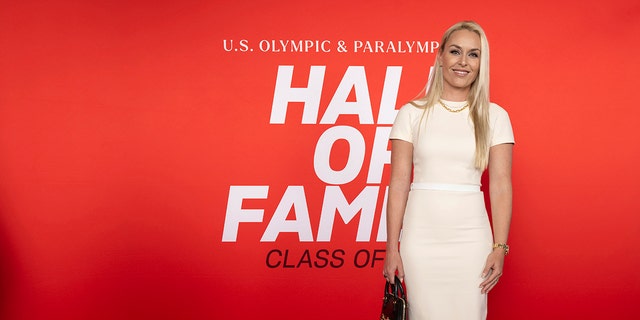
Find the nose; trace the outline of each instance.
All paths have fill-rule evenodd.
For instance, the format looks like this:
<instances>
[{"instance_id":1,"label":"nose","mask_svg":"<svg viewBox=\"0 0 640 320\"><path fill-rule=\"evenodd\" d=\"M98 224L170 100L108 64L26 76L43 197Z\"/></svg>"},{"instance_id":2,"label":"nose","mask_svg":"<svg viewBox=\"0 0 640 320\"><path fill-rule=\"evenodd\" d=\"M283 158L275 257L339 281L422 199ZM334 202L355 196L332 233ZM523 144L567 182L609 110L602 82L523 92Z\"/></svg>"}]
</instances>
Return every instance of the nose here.
<instances>
[{"instance_id":1,"label":"nose","mask_svg":"<svg viewBox=\"0 0 640 320\"><path fill-rule=\"evenodd\" d=\"M462 66L466 66L467 64L467 59L466 55L461 55L460 57L459 64Z\"/></svg>"}]
</instances>

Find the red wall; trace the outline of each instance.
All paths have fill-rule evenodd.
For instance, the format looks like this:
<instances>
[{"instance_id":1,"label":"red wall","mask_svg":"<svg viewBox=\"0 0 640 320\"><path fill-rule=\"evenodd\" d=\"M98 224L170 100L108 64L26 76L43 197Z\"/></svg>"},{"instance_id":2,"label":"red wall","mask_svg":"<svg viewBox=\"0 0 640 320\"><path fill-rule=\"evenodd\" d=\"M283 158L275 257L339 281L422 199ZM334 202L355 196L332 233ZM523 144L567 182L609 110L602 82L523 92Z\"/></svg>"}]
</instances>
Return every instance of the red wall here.
<instances>
[{"instance_id":1,"label":"red wall","mask_svg":"<svg viewBox=\"0 0 640 320\"><path fill-rule=\"evenodd\" d=\"M491 45L492 99L510 112L517 142L514 155L514 212L510 244L512 248L502 281L489 297L489 319L632 319L638 313L635 304L640 297L640 255L636 247L640 240L639 142L637 97L640 8L634 0L575 2L551 1L464 1L458 2L392 1L179 1L24 1L2 4L0 18L0 319L218 319L374 319L379 311L383 279L381 275L384 242L377 241L389 168L375 169L385 162L388 122L377 117L412 98L423 88L434 52L355 52L356 41L382 41L384 49L400 41L437 42L446 27L462 19L475 19L486 29ZM320 89L302 96L318 98L316 118L309 102L290 102L283 123L271 119L275 97L290 97L277 88L276 78L286 79L283 66L294 66L290 87L308 87L310 78L322 82ZM272 40L312 40L311 52L262 52ZM346 53L337 49L343 40Z\"/></svg>"}]
</instances>

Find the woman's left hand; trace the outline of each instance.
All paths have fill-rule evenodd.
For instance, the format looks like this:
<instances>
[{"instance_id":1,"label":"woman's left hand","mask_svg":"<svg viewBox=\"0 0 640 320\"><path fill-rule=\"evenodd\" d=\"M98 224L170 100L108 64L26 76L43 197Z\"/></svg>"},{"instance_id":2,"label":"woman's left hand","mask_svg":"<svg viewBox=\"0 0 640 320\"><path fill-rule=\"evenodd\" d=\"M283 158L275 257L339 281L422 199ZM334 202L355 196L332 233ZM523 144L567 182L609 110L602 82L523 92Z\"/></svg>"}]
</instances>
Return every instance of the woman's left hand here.
<instances>
[{"instance_id":1,"label":"woman's left hand","mask_svg":"<svg viewBox=\"0 0 640 320\"><path fill-rule=\"evenodd\" d=\"M505 256L503 250L494 250L488 257L483 271L482 276L485 280L479 285L483 294L485 294L492 290L499 280L502 275Z\"/></svg>"}]
</instances>

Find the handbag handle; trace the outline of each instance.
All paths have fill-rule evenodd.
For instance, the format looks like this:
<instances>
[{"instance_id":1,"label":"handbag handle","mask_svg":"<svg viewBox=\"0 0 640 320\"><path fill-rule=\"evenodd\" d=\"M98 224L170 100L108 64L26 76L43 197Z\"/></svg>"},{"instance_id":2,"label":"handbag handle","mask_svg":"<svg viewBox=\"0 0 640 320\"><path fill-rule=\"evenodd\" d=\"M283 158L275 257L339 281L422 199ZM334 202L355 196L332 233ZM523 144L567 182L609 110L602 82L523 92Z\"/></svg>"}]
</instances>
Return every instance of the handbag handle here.
<instances>
[{"instance_id":1,"label":"handbag handle","mask_svg":"<svg viewBox=\"0 0 640 320\"><path fill-rule=\"evenodd\" d=\"M388 281L386 282L385 289L385 293L390 293L397 297L405 299L406 297L404 289L400 279L396 276L395 275L394 284L392 284Z\"/></svg>"}]
</instances>

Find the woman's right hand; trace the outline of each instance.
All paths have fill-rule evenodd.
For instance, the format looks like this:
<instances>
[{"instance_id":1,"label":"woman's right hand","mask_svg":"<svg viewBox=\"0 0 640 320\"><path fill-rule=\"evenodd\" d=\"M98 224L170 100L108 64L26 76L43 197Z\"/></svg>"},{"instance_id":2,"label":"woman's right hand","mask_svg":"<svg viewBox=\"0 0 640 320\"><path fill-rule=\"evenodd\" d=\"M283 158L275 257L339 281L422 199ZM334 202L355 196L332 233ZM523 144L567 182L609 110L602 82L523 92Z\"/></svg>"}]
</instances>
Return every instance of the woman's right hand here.
<instances>
[{"instance_id":1,"label":"woman's right hand","mask_svg":"<svg viewBox=\"0 0 640 320\"><path fill-rule=\"evenodd\" d=\"M404 279L404 272L402 260L400 254L397 250L387 250L385 258L384 265L383 274L386 280L393 284L394 284L396 274L401 281L405 280Z\"/></svg>"}]
</instances>

